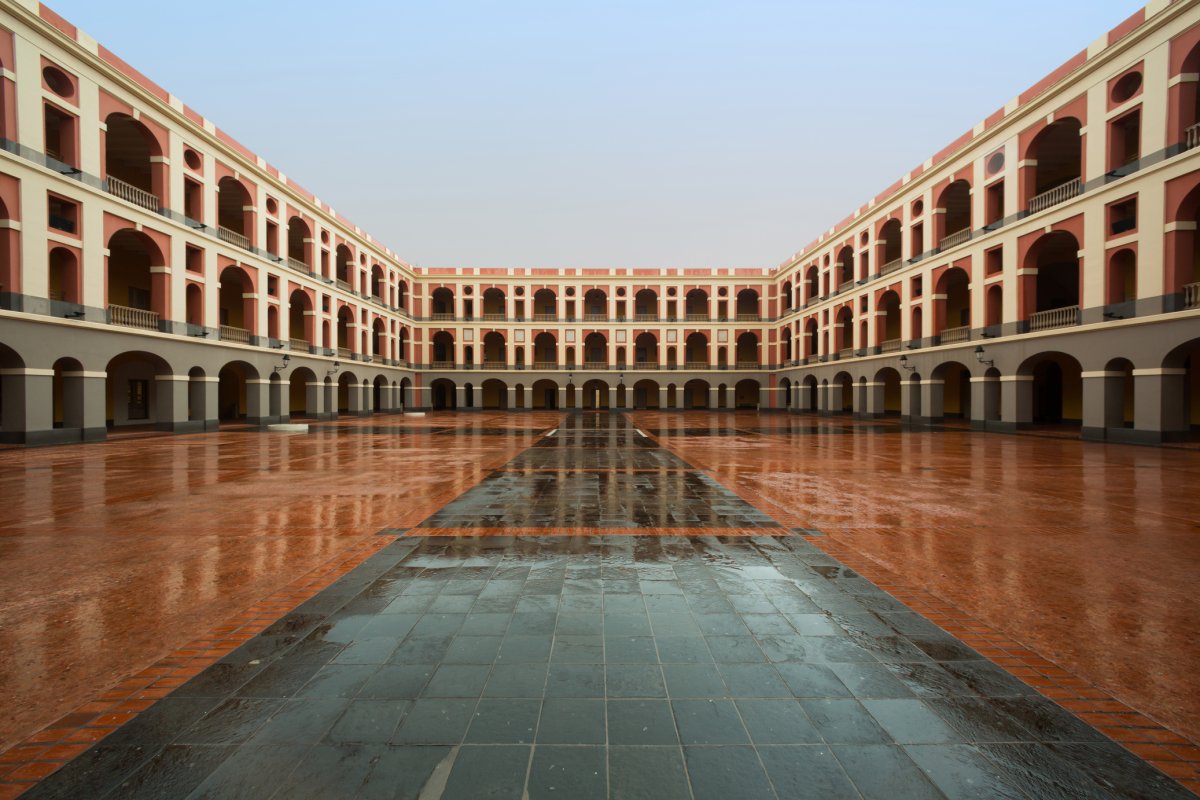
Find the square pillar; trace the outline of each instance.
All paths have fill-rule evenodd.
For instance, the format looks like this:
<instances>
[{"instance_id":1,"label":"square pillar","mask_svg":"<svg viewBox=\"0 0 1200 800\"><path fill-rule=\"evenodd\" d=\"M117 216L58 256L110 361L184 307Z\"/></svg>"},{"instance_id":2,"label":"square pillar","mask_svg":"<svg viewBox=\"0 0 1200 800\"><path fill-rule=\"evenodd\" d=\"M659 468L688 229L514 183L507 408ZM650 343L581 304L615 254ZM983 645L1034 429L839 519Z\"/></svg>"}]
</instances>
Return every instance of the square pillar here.
<instances>
[{"instance_id":1,"label":"square pillar","mask_svg":"<svg viewBox=\"0 0 1200 800\"><path fill-rule=\"evenodd\" d=\"M159 430L173 432L201 431L205 428L202 423L188 422L188 393L190 378L185 375L156 375L155 380L156 397L155 410L155 427Z\"/></svg>"},{"instance_id":2,"label":"square pillar","mask_svg":"<svg viewBox=\"0 0 1200 800\"><path fill-rule=\"evenodd\" d=\"M269 381L262 379L246 379L246 418L248 423L256 425L267 424L269 415Z\"/></svg>"},{"instance_id":3,"label":"square pillar","mask_svg":"<svg viewBox=\"0 0 1200 800\"><path fill-rule=\"evenodd\" d=\"M1033 375L1013 375L1000 377L1001 389L1000 395L1001 405L1001 419L998 427L1002 430L1013 431L1020 427L1032 424L1033 404Z\"/></svg>"},{"instance_id":4,"label":"square pillar","mask_svg":"<svg viewBox=\"0 0 1200 800\"><path fill-rule=\"evenodd\" d=\"M944 414L944 381L937 379L926 379L921 382L920 422L925 423L936 423L942 421Z\"/></svg>"},{"instance_id":5,"label":"square pillar","mask_svg":"<svg viewBox=\"0 0 1200 800\"><path fill-rule=\"evenodd\" d=\"M1184 405L1186 370L1179 368L1134 369L1134 425L1132 441L1147 443L1158 443L1172 439L1188 430L1187 411Z\"/></svg>"},{"instance_id":6,"label":"square pillar","mask_svg":"<svg viewBox=\"0 0 1200 800\"><path fill-rule=\"evenodd\" d=\"M972 377L970 381L972 385L970 417L970 424L973 429L986 429L990 427L994 427L994 423L1000 419L1000 382L998 376L990 377Z\"/></svg>"}]
</instances>

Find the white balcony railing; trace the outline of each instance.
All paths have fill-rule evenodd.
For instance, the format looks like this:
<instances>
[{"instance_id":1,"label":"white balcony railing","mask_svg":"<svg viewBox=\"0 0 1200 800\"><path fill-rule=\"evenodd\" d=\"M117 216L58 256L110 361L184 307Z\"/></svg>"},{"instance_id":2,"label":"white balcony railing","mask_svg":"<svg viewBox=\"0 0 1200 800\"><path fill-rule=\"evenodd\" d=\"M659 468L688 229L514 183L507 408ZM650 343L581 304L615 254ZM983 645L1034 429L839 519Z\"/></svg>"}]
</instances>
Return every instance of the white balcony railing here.
<instances>
[{"instance_id":1,"label":"white balcony railing","mask_svg":"<svg viewBox=\"0 0 1200 800\"><path fill-rule=\"evenodd\" d=\"M739 312L736 315L736 321L760 321L760 314L756 312L749 313Z\"/></svg>"},{"instance_id":2,"label":"white balcony railing","mask_svg":"<svg viewBox=\"0 0 1200 800\"><path fill-rule=\"evenodd\" d=\"M1054 309L1033 313L1029 319L1031 332L1077 325L1079 321L1080 306L1075 306Z\"/></svg>"},{"instance_id":3,"label":"white balcony railing","mask_svg":"<svg viewBox=\"0 0 1200 800\"><path fill-rule=\"evenodd\" d=\"M436 360L431 362L430 367L433 369L439 369L446 370L455 368L455 362L451 361L446 361Z\"/></svg>"},{"instance_id":4,"label":"white balcony railing","mask_svg":"<svg viewBox=\"0 0 1200 800\"><path fill-rule=\"evenodd\" d=\"M481 321L504 321L508 318L505 313L492 313L486 312L481 315Z\"/></svg>"},{"instance_id":5,"label":"white balcony railing","mask_svg":"<svg viewBox=\"0 0 1200 800\"><path fill-rule=\"evenodd\" d=\"M532 319L536 322L551 322L557 319L557 313L535 312Z\"/></svg>"},{"instance_id":6,"label":"white balcony railing","mask_svg":"<svg viewBox=\"0 0 1200 800\"><path fill-rule=\"evenodd\" d=\"M1034 196L1029 202L1028 213L1033 214L1066 201L1080 194L1082 187L1082 182L1080 178L1075 178L1065 183Z\"/></svg>"},{"instance_id":7,"label":"white balcony railing","mask_svg":"<svg viewBox=\"0 0 1200 800\"><path fill-rule=\"evenodd\" d=\"M502 359L490 359L485 357L482 366L486 369L506 369L507 365L506 361Z\"/></svg>"},{"instance_id":8,"label":"white balcony railing","mask_svg":"<svg viewBox=\"0 0 1200 800\"><path fill-rule=\"evenodd\" d=\"M336 286L341 289L348 292L352 292L353 288L351 284L347 281L340 279L336 279L335 282Z\"/></svg>"},{"instance_id":9,"label":"white balcony railing","mask_svg":"<svg viewBox=\"0 0 1200 800\"><path fill-rule=\"evenodd\" d=\"M352 351L348 348L344 347L338 347L336 351L339 358L350 359Z\"/></svg>"},{"instance_id":10,"label":"white balcony railing","mask_svg":"<svg viewBox=\"0 0 1200 800\"><path fill-rule=\"evenodd\" d=\"M654 370L659 368L658 362L654 361L637 361L635 364L635 368L641 370Z\"/></svg>"},{"instance_id":11,"label":"white balcony railing","mask_svg":"<svg viewBox=\"0 0 1200 800\"><path fill-rule=\"evenodd\" d=\"M736 368L741 369L757 369L761 366L757 360L746 360L740 359L736 361Z\"/></svg>"},{"instance_id":12,"label":"white balcony railing","mask_svg":"<svg viewBox=\"0 0 1200 800\"><path fill-rule=\"evenodd\" d=\"M895 338L883 341L880 345L880 352L882 353L897 352L901 350L902 344L902 338Z\"/></svg>"},{"instance_id":13,"label":"white balcony railing","mask_svg":"<svg viewBox=\"0 0 1200 800\"><path fill-rule=\"evenodd\" d=\"M293 351L309 352L311 346L308 341L301 339L293 339L289 339L289 349Z\"/></svg>"},{"instance_id":14,"label":"white balcony railing","mask_svg":"<svg viewBox=\"0 0 1200 800\"><path fill-rule=\"evenodd\" d=\"M846 347L839 350L838 353L839 359L844 359L852 357L854 353L854 347Z\"/></svg>"},{"instance_id":15,"label":"white balcony railing","mask_svg":"<svg viewBox=\"0 0 1200 800\"><path fill-rule=\"evenodd\" d=\"M152 330L158 330L159 315L153 311L128 307L119 305L110 304L108 307L109 317L112 324L117 325Z\"/></svg>"},{"instance_id":16,"label":"white balcony railing","mask_svg":"<svg viewBox=\"0 0 1200 800\"><path fill-rule=\"evenodd\" d=\"M939 249L944 250L958 245L968 241L971 237L971 231L969 227L949 234L940 240Z\"/></svg>"},{"instance_id":17,"label":"white balcony railing","mask_svg":"<svg viewBox=\"0 0 1200 800\"><path fill-rule=\"evenodd\" d=\"M557 361L543 361L535 360L533 363L533 368L537 370L552 370L557 369Z\"/></svg>"},{"instance_id":18,"label":"white balcony railing","mask_svg":"<svg viewBox=\"0 0 1200 800\"><path fill-rule=\"evenodd\" d=\"M250 343L250 331L246 329L238 327L225 325L221 325L219 329L220 339L223 341L246 344Z\"/></svg>"},{"instance_id":19,"label":"white balcony railing","mask_svg":"<svg viewBox=\"0 0 1200 800\"><path fill-rule=\"evenodd\" d=\"M853 279L843 281L837 285L837 292L842 292L847 291L853 287L854 283Z\"/></svg>"},{"instance_id":20,"label":"white balcony railing","mask_svg":"<svg viewBox=\"0 0 1200 800\"><path fill-rule=\"evenodd\" d=\"M1200 144L1200 122L1185 129L1185 140L1184 145L1185 149L1191 149Z\"/></svg>"},{"instance_id":21,"label":"white balcony railing","mask_svg":"<svg viewBox=\"0 0 1200 800\"><path fill-rule=\"evenodd\" d=\"M1184 308L1189 309L1196 308L1200 308L1200 282L1188 284L1183 287L1184 303Z\"/></svg>"},{"instance_id":22,"label":"white balcony railing","mask_svg":"<svg viewBox=\"0 0 1200 800\"><path fill-rule=\"evenodd\" d=\"M431 319L435 321L451 321L455 319L455 315L453 313L443 312L433 312L431 315Z\"/></svg>"},{"instance_id":23,"label":"white balcony railing","mask_svg":"<svg viewBox=\"0 0 1200 800\"><path fill-rule=\"evenodd\" d=\"M311 272L309 265L303 261L299 259L288 257L287 262L288 267L292 269L306 274Z\"/></svg>"},{"instance_id":24,"label":"white balcony railing","mask_svg":"<svg viewBox=\"0 0 1200 800\"><path fill-rule=\"evenodd\" d=\"M686 361L684 365L686 369L693 370L707 370L710 366L707 361Z\"/></svg>"},{"instance_id":25,"label":"white balcony railing","mask_svg":"<svg viewBox=\"0 0 1200 800\"><path fill-rule=\"evenodd\" d=\"M635 320L641 322L657 321L658 317L656 313L637 312L635 315Z\"/></svg>"},{"instance_id":26,"label":"white balcony railing","mask_svg":"<svg viewBox=\"0 0 1200 800\"><path fill-rule=\"evenodd\" d=\"M106 181L107 190L110 194L155 212L160 210L161 205L157 196L152 193L114 177L109 176Z\"/></svg>"},{"instance_id":27,"label":"white balcony railing","mask_svg":"<svg viewBox=\"0 0 1200 800\"><path fill-rule=\"evenodd\" d=\"M903 259L895 259L884 264L881 268L880 275L886 275L899 270L903 267Z\"/></svg>"},{"instance_id":28,"label":"white balcony railing","mask_svg":"<svg viewBox=\"0 0 1200 800\"><path fill-rule=\"evenodd\" d=\"M603 361L584 361L582 365L582 369L587 370L603 370L608 368L607 362Z\"/></svg>"},{"instance_id":29,"label":"white balcony railing","mask_svg":"<svg viewBox=\"0 0 1200 800\"><path fill-rule=\"evenodd\" d=\"M940 342L944 344L969 341L970 337L970 325L943 329L940 335Z\"/></svg>"},{"instance_id":30,"label":"white balcony railing","mask_svg":"<svg viewBox=\"0 0 1200 800\"><path fill-rule=\"evenodd\" d=\"M222 226L218 226L217 230L219 239L227 243L249 250L250 248L250 241L248 237L242 234Z\"/></svg>"},{"instance_id":31,"label":"white balcony railing","mask_svg":"<svg viewBox=\"0 0 1200 800\"><path fill-rule=\"evenodd\" d=\"M583 314L583 321L605 321L608 319L607 314L594 312L587 312Z\"/></svg>"}]
</instances>

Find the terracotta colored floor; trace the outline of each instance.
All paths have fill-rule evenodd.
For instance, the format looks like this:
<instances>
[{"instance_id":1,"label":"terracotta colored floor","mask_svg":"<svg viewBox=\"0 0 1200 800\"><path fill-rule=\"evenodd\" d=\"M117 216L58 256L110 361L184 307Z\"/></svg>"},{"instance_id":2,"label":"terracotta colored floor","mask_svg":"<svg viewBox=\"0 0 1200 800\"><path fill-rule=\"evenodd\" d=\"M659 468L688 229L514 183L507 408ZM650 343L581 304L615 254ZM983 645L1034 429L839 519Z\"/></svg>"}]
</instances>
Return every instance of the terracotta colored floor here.
<instances>
[{"instance_id":1,"label":"terracotta colored floor","mask_svg":"<svg viewBox=\"0 0 1200 800\"><path fill-rule=\"evenodd\" d=\"M426 418L391 416L322 424L322 432L305 436L234 432L140 438L95 445L10 450L0 454L0 492L5 508L0 523L0 640L0 695L6 699L0 719L0 752L227 619L385 527L410 528L521 451L560 419L558 414L531 413L520 415L431 415ZM456 438L449 432L464 427L496 434Z\"/></svg>"},{"instance_id":2,"label":"terracotta colored floor","mask_svg":"<svg viewBox=\"0 0 1200 800\"><path fill-rule=\"evenodd\" d=\"M1200 604L1195 589L1200 553L1200 458L1188 450L1098 444L1064 439L949 431L903 432L897 423L780 415L635 412L629 418L667 447L784 524L821 530L826 536L965 610L1195 741L1200 739Z\"/></svg>"},{"instance_id":3,"label":"terracotta colored floor","mask_svg":"<svg viewBox=\"0 0 1200 800\"><path fill-rule=\"evenodd\" d=\"M226 653L394 540L394 536L592 536L631 533L677 536L755 536L774 525L813 533L809 540L1027 682L1053 680L1089 705L1079 714L1104 730L1103 710L1163 723L1194 741L1200 740L1199 604L1188 590L1200 559L1199 462L1192 451L1095 445L1054 437L984 435L962 430L912 433L893 423L779 415L634 412L622 418L665 448L656 451L621 431L622 457L571 451L570 436L582 443L593 435L557 412L356 418L323 425L306 437L235 430L198 436L131 438L100 445L0 452L0 493L8 511L0 523L0 648L0 695L10 699L0 722L0 752L56 720L98 736L37 738L69 749L32 758L51 771L63 760L123 722L120 713L77 722L70 713L96 698L161 698L201 668L169 674L181 653ZM1171 751L1130 748L1170 773L1171 759L1196 762L1200 748L1163 737ZM501 508L523 492L537 499L526 508ZM1177 777L1194 786L1195 765L1180 763ZM540 439L547 430L562 426L558 442ZM654 495L678 491L678 507ZM149 685L140 696L124 689Z\"/></svg>"}]
</instances>

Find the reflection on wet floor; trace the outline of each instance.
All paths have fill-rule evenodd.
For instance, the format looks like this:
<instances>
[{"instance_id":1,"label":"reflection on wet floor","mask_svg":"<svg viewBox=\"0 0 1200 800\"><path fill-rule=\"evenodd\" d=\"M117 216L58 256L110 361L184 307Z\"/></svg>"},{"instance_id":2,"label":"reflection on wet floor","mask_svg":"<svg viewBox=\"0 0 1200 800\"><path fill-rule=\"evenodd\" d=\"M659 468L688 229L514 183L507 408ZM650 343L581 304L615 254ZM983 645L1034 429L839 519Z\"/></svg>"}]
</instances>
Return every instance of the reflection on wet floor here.
<instances>
[{"instance_id":1,"label":"reflection on wet floor","mask_svg":"<svg viewBox=\"0 0 1200 800\"><path fill-rule=\"evenodd\" d=\"M622 414L570 414L556 430L420 524L421 528L623 528L774 528L779 524L634 428Z\"/></svg>"},{"instance_id":2,"label":"reflection on wet floor","mask_svg":"<svg viewBox=\"0 0 1200 800\"><path fill-rule=\"evenodd\" d=\"M577 798L914 797L1190 797L1170 780L800 538L624 537L431 538L398 540L36 787L28 798L229 797Z\"/></svg>"}]
</instances>

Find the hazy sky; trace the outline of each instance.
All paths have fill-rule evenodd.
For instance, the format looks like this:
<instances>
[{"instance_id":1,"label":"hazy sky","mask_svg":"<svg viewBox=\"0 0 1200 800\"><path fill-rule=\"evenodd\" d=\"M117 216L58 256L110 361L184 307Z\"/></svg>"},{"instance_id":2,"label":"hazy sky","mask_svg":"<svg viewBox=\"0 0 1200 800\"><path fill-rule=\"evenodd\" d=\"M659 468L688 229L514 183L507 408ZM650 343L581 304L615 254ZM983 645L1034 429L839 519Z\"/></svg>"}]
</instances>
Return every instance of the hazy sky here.
<instances>
[{"instance_id":1,"label":"hazy sky","mask_svg":"<svg viewBox=\"0 0 1200 800\"><path fill-rule=\"evenodd\" d=\"M52 0L49 5L412 263L428 266L773 266L1138 9L1137 0L1007 0L1000 2L692 0L502 0L415 2L212 0L202 4L156 0Z\"/></svg>"}]
</instances>

